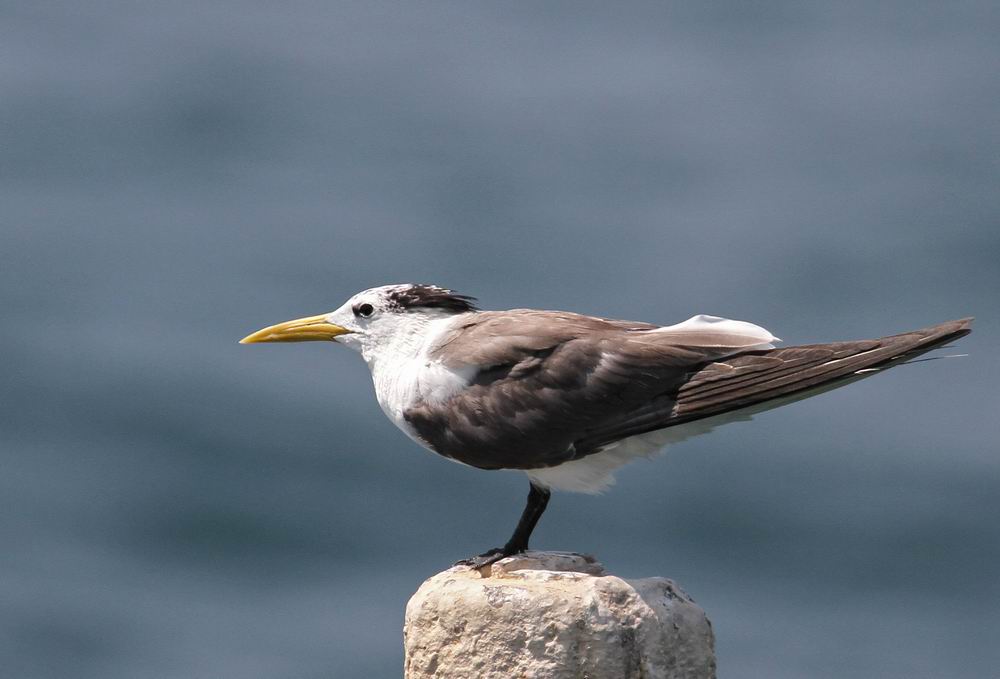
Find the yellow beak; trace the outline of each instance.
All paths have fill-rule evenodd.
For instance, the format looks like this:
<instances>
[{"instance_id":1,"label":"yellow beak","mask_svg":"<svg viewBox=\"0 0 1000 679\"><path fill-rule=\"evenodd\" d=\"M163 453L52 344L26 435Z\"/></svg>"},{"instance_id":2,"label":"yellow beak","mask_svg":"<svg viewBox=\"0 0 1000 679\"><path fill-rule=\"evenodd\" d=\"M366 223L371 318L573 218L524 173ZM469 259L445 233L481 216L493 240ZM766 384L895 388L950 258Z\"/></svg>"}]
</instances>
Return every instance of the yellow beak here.
<instances>
[{"instance_id":1,"label":"yellow beak","mask_svg":"<svg viewBox=\"0 0 1000 679\"><path fill-rule=\"evenodd\" d=\"M241 344L272 342L291 342L333 340L337 336L353 332L345 328L328 322L325 314L288 321L267 327L255 332L240 340Z\"/></svg>"}]
</instances>

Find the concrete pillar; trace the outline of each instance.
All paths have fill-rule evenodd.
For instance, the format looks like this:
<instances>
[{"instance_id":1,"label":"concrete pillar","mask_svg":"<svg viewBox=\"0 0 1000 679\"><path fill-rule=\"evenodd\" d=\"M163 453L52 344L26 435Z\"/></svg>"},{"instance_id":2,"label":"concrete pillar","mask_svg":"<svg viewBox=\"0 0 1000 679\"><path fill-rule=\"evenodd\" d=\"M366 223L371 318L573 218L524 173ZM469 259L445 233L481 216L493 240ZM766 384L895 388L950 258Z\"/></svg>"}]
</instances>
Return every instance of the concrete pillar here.
<instances>
[{"instance_id":1,"label":"concrete pillar","mask_svg":"<svg viewBox=\"0 0 1000 679\"><path fill-rule=\"evenodd\" d=\"M467 567L453 567L428 579L407 603L404 631L405 679L640 679L710 679L715 677L714 636L705 612L671 580L659 577L627 580L609 574L591 557L572 553L531 552L497 562L480 573Z\"/></svg>"}]
</instances>

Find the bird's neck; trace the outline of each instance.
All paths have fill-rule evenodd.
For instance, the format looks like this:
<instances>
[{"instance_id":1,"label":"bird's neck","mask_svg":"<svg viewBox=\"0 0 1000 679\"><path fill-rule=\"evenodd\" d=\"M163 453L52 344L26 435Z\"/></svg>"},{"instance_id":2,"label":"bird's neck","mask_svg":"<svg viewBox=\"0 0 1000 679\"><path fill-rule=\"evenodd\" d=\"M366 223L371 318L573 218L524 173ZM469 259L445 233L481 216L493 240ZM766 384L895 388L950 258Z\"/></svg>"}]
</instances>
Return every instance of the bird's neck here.
<instances>
[{"instance_id":1,"label":"bird's neck","mask_svg":"<svg viewBox=\"0 0 1000 679\"><path fill-rule=\"evenodd\" d=\"M450 324L456 316L437 313L410 314L396 327L360 347L360 352L374 376L378 373L397 370L401 366L416 361L422 361L433 342Z\"/></svg>"},{"instance_id":2,"label":"bird's neck","mask_svg":"<svg viewBox=\"0 0 1000 679\"><path fill-rule=\"evenodd\" d=\"M370 370L378 402L388 417L406 432L411 433L405 422L404 412L409 405L425 396L426 389L440 389L442 379L450 385L459 378L446 371L439 375L443 368L429 360L428 355L438 338L450 328L456 315L428 314L379 342L374 342L360 350Z\"/></svg>"}]
</instances>

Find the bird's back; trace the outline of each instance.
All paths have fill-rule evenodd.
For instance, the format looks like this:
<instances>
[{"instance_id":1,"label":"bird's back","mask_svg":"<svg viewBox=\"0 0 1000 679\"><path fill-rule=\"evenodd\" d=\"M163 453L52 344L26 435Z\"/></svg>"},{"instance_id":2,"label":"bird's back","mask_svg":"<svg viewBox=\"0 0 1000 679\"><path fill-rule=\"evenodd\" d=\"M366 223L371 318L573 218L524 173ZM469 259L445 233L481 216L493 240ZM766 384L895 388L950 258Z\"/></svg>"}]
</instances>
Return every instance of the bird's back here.
<instances>
[{"instance_id":1,"label":"bird's back","mask_svg":"<svg viewBox=\"0 0 1000 679\"><path fill-rule=\"evenodd\" d=\"M517 310L508 312L481 312L459 317L428 351L429 358L465 375L467 383L444 399L414 401L402 412L403 418L418 438L441 455L481 468L536 469L559 465L597 453L623 439L835 385L906 360L969 332L970 319L948 322L920 330L879 339L763 349L773 337L759 326L707 316L664 329L647 323L608 320L563 312Z\"/></svg>"}]
</instances>

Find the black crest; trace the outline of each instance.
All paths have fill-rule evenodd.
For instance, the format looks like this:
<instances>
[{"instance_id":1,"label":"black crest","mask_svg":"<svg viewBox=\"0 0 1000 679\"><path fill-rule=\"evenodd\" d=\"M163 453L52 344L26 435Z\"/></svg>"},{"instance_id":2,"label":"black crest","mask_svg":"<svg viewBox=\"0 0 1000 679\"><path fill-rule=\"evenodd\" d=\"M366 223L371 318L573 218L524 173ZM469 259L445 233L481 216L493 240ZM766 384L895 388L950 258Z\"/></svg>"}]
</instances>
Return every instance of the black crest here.
<instances>
[{"instance_id":1,"label":"black crest","mask_svg":"<svg viewBox=\"0 0 1000 679\"><path fill-rule=\"evenodd\" d=\"M393 290L387 297L392 304L402 310L421 308L441 309L453 313L459 313L477 310L474 297L457 294L450 290L433 285L415 284Z\"/></svg>"}]
</instances>

